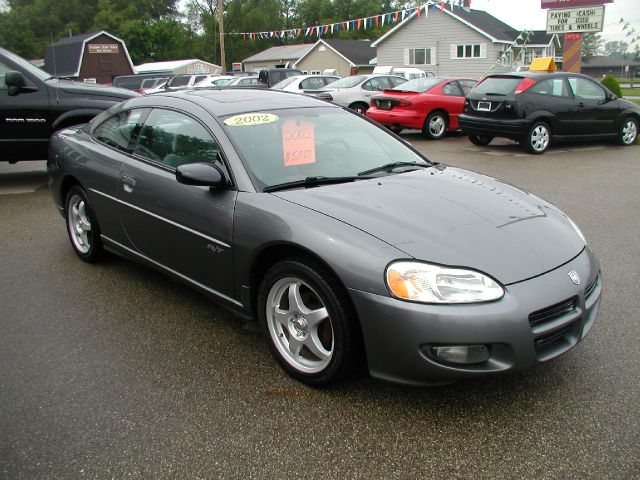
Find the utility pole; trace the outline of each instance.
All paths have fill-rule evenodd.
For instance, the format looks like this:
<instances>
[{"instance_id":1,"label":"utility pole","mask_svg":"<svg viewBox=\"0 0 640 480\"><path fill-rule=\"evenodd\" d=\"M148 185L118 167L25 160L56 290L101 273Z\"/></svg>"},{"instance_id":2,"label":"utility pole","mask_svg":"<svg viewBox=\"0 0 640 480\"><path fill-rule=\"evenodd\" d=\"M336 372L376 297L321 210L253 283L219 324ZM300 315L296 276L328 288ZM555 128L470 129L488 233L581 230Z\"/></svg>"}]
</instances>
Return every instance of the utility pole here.
<instances>
[{"instance_id":1,"label":"utility pole","mask_svg":"<svg viewBox=\"0 0 640 480\"><path fill-rule=\"evenodd\" d=\"M220 48L222 72L226 71L226 61L225 54L224 37L223 14L223 0L218 0L218 14L219 32L220 38L219 42L220 44Z\"/></svg>"}]
</instances>

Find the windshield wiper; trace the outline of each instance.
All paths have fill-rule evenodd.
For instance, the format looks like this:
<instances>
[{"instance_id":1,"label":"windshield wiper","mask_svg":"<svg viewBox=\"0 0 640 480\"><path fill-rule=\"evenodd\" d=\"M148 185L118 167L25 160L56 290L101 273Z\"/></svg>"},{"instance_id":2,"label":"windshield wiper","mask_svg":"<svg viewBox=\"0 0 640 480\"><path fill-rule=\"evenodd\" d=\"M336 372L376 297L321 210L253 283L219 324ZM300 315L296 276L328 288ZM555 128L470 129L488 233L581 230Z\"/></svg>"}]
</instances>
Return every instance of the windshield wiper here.
<instances>
[{"instance_id":1,"label":"windshield wiper","mask_svg":"<svg viewBox=\"0 0 640 480\"><path fill-rule=\"evenodd\" d=\"M305 179L268 186L263 189L264 192L271 192L299 187L310 187L333 184L346 183L371 178L360 175L356 176L352 176L332 177L320 176L306 177Z\"/></svg>"},{"instance_id":2,"label":"windshield wiper","mask_svg":"<svg viewBox=\"0 0 640 480\"><path fill-rule=\"evenodd\" d=\"M393 162L384 165L367 170L358 173L359 178L360 177L371 174L385 171L394 169L400 167L410 166L414 166L420 168L428 168L432 166L428 164L421 164L413 162Z\"/></svg>"},{"instance_id":3,"label":"windshield wiper","mask_svg":"<svg viewBox=\"0 0 640 480\"><path fill-rule=\"evenodd\" d=\"M494 92L487 92L483 93L477 92L481 95L485 95L500 96L506 96L506 94Z\"/></svg>"}]
</instances>

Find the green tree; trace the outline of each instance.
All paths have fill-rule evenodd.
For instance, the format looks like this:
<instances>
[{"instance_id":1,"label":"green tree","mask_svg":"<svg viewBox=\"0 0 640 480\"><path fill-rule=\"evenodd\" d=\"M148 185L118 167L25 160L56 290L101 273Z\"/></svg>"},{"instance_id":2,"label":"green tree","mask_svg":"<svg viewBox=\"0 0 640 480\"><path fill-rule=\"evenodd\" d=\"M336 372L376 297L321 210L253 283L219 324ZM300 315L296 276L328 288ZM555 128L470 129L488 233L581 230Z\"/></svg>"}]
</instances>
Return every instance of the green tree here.
<instances>
[{"instance_id":1,"label":"green tree","mask_svg":"<svg viewBox=\"0 0 640 480\"><path fill-rule=\"evenodd\" d=\"M605 55L615 58L623 58L625 54L629 49L629 44L624 41L609 41L604 46L604 51Z\"/></svg>"},{"instance_id":2,"label":"green tree","mask_svg":"<svg viewBox=\"0 0 640 480\"><path fill-rule=\"evenodd\" d=\"M583 59L588 60L595 56L601 55L604 41L599 33L584 33L583 36L583 42L582 55Z\"/></svg>"}]
</instances>

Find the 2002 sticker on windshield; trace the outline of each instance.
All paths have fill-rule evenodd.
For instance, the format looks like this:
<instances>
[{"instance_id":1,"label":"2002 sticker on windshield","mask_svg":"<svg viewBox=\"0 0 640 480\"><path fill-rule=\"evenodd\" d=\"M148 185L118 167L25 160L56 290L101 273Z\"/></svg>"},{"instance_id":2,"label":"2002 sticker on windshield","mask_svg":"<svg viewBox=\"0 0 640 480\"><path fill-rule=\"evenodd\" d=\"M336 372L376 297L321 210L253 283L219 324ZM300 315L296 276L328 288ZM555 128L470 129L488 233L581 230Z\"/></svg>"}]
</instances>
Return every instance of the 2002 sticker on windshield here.
<instances>
[{"instance_id":1,"label":"2002 sticker on windshield","mask_svg":"<svg viewBox=\"0 0 640 480\"><path fill-rule=\"evenodd\" d=\"M279 116L274 114L257 112L250 113L246 113L230 117L224 120L224 124L228 126L252 126L273 123L279 120Z\"/></svg>"}]
</instances>

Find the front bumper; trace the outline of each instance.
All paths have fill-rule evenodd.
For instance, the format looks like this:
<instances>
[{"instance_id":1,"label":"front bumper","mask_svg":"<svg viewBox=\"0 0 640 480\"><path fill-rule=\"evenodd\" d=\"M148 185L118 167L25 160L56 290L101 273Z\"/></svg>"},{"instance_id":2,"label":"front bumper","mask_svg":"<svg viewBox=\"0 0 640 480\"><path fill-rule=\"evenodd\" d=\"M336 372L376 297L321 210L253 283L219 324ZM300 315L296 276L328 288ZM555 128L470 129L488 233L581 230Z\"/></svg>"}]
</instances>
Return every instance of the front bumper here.
<instances>
[{"instance_id":1,"label":"front bumper","mask_svg":"<svg viewBox=\"0 0 640 480\"><path fill-rule=\"evenodd\" d=\"M499 119L487 117L482 117L465 114L461 114L458 119L460 128L465 135L486 135L510 138L516 139L524 136L528 133L530 126L530 122L522 119Z\"/></svg>"},{"instance_id":2,"label":"front bumper","mask_svg":"<svg viewBox=\"0 0 640 480\"><path fill-rule=\"evenodd\" d=\"M398 109L384 110L378 108L372 105L366 112L367 117L387 127L401 127L411 129L422 129L426 115L421 115L414 111Z\"/></svg>"},{"instance_id":3,"label":"front bumper","mask_svg":"<svg viewBox=\"0 0 640 480\"><path fill-rule=\"evenodd\" d=\"M359 316L365 344L369 369L372 376L399 383L422 385L476 378L526 369L559 356L575 346L589 332L595 320L601 298L602 282L598 262L587 247L583 252L568 263L540 276L505 287L505 295L501 300L482 304L450 305L419 304L354 290L350 293ZM426 353L429 345L465 345L484 344L489 345L490 355L488 360L480 364L464 365L446 363ZM530 314L544 312L549 313L541 323L530 324ZM577 272L581 280L579 285L574 284L568 274L573 270ZM569 308L560 309L556 306L569 301Z\"/></svg>"}]
</instances>

